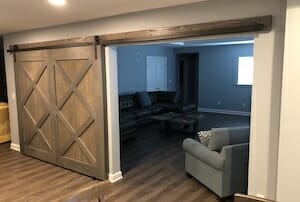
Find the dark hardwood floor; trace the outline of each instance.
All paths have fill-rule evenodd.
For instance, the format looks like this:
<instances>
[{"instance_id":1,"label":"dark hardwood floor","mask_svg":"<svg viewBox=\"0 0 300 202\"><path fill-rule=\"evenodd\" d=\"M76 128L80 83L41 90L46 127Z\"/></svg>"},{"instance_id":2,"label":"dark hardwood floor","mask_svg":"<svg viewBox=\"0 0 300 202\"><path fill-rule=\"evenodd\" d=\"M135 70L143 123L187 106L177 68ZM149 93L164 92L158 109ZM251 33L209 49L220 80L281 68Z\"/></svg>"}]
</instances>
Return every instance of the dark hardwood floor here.
<instances>
[{"instance_id":1,"label":"dark hardwood floor","mask_svg":"<svg viewBox=\"0 0 300 202\"><path fill-rule=\"evenodd\" d=\"M0 202L20 201L25 202L32 202L37 201L41 202L56 201L83 201L98 201L97 199L85 200L77 200L83 197L89 196L94 193L95 188L101 191L101 201L132 202L137 201L166 202L181 201L215 202L219 201L218 197L195 179L185 174L184 167L184 154L182 148L182 142L188 135L172 133L170 136L160 135L159 124L152 124L137 130L137 139L128 141L122 145L122 170L125 177L118 182L113 184L106 182L101 182L79 174L40 161L23 155L9 149L9 144L0 144ZM249 118L245 117L220 115L214 114L205 114L205 118L200 123L199 127L202 129L208 129L212 127L223 127L249 125ZM94 189L90 192L86 192L89 188ZM81 197L76 197L77 193ZM232 201L231 198L226 201Z\"/></svg>"},{"instance_id":2,"label":"dark hardwood floor","mask_svg":"<svg viewBox=\"0 0 300 202\"><path fill-rule=\"evenodd\" d=\"M208 113L200 113L204 115L204 119L199 122L199 126L200 130L209 130L212 128L231 127L249 126L250 124L250 117L243 116L229 115L220 114Z\"/></svg>"},{"instance_id":3,"label":"dark hardwood floor","mask_svg":"<svg viewBox=\"0 0 300 202\"><path fill-rule=\"evenodd\" d=\"M107 182L101 182L80 174L34 159L21 154L20 153L9 149L9 143L4 144L0 144L0 202L32 202L65 201L70 197L75 196L81 192L81 190L85 191L90 188L100 187Z\"/></svg>"},{"instance_id":4,"label":"dark hardwood floor","mask_svg":"<svg viewBox=\"0 0 300 202\"><path fill-rule=\"evenodd\" d=\"M136 133L137 137L135 140L130 140L122 144L121 159L124 178L120 181L111 185L110 192L105 195L106 201L118 201L122 202L141 201L160 201L164 202L181 201L216 202L220 199L195 179L186 175L184 168L184 153L182 149L182 144L183 140L191 135L180 134L172 133L169 137L159 133L159 124L152 124L138 129ZM229 127L249 125L249 117L203 113L206 117L198 123L201 130L206 130L215 127ZM232 201L231 198L226 201Z\"/></svg>"}]
</instances>

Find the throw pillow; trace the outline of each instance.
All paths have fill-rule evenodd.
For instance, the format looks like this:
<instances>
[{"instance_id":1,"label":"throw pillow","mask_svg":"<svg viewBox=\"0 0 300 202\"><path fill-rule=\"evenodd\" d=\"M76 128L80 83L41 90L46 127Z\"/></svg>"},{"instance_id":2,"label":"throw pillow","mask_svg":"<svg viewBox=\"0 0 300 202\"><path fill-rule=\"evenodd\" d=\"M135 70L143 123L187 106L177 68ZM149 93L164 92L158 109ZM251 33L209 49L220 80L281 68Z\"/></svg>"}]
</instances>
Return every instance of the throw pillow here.
<instances>
[{"instance_id":1,"label":"throw pillow","mask_svg":"<svg viewBox=\"0 0 300 202\"><path fill-rule=\"evenodd\" d=\"M152 105L151 99L148 93L146 92L137 92L137 96L139 103L142 108L147 107Z\"/></svg>"},{"instance_id":2,"label":"throw pillow","mask_svg":"<svg viewBox=\"0 0 300 202\"><path fill-rule=\"evenodd\" d=\"M174 100L173 100L175 104L179 103L180 102L180 98L179 93L176 93L174 97Z\"/></svg>"},{"instance_id":3,"label":"throw pillow","mask_svg":"<svg viewBox=\"0 0 300 202\"><path fill-rule=\"evenodd\" d=\"M198 134L200 141L203 145L208 146L210 137L211 137L211 132L210 130L208 131L202 131L198 132Z\"/></svg>"}]
</instances>

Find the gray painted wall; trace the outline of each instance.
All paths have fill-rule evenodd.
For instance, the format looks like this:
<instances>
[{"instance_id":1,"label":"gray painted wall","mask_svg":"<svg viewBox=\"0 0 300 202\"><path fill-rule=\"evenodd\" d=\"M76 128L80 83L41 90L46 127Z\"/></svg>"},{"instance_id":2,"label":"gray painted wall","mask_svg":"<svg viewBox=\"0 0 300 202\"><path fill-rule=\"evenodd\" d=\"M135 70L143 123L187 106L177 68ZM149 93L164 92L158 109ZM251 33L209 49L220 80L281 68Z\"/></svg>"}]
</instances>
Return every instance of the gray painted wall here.
<instances>
[{"instance_id":1,"label":"gray painted wall","mask_svg":"<svg viewBox=\"0 0 300 202\"><path fill-rule=\"evenodd\" d=\"M176 90L177 82L177 71L175 71L176 67L175 62L175 55L172 48L156 46L146 45L144 46L124 46L118 47L117 53L118 63L118 74L119 90L119 94L123 94L131 92L142 91L146 91L146 56L166 56L168 59L167 64L168 62L168 90Z\"/></svg>"},{"instance_id":2,"label":"gray painted wall","mask_svg":"<svg viewBox=\"0 0 300 202\"><path fill-rule=\"evenodd\" d=\"M251 96L252 86L236 86L238 70L238 57L243 56L253 56L253 45L247 45L237 45L215 46L211 46L191 48L177 48L173 51L176 53L199 53L199 107L202 108L216 109L251 112Z\"/></svg>"},{"instance_id":3,"label":"gray painted wall","mask_svg":"<svg viewBox=\"0 0 300 202\"><path fill-rule=\"evenodd\" d=\"M253 56L253 44L249 44L245 45L208 46L207 46L205 47L181 48L162 47L153 45L137 46L123 46L118 48L118 72L119 94L123 94L131 92L142 91L146 91L146 56L168 56L168 90L176 90L177 84L176 54L181 53L199 53L199 107L202 108L251 112L251 96L252 86L236 86L238 70L238 57L243 56Z\"/></svg>"}]
</instances>

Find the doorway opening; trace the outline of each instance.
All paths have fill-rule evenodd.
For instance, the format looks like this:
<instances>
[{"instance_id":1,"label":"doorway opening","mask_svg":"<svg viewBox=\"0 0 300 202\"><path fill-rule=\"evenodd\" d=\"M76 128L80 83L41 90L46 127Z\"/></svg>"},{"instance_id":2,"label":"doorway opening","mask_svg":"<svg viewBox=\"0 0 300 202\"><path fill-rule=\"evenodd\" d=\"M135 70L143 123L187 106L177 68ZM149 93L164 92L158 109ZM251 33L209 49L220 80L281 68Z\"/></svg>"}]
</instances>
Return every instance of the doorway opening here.
<instances>
[{"instance_id":1,"label":"doorway opening","mask_svg":"<svg viewBox=\"0 0 300 202\"><path fill-rule=\"evenodd\" d=\"M211 130L213 128L250 128L251 100L252 89L251 84L242 84L238 83L242 71L239 64L240 58L247 57L253 57L253 35L240 37L171 42L167 43L117 46L119 102L121 166L125 178L138 170L147 169L141 175L156 177L163 176L167 178L173 175L182 176L185 172L184 163L185 153L181 145L185 139L190 138L200 141L198 132ZM166 75L160 80L167 81L167 90L156 87L148 88L148 72L156 76ZM148 57L167 57L167 75L163 74L163 66L159 68L160 64L148 71ZM187 181L190 179L182 177Z\"/></svg>"},{"instance_id":2,"label":"doorway opening","mask_svg":"<svg viewBox=\"0 0 300 202\"><path fill-rule=\"evenodd\" d=\"M198 83L199 75L198 77L199 67L199 53L179 53L181 54L177 54L177 67L179 68L178 73L178 93L181 100L182 98L183 103L193 103L198 104Z\"/></svg>"}]
</instances>

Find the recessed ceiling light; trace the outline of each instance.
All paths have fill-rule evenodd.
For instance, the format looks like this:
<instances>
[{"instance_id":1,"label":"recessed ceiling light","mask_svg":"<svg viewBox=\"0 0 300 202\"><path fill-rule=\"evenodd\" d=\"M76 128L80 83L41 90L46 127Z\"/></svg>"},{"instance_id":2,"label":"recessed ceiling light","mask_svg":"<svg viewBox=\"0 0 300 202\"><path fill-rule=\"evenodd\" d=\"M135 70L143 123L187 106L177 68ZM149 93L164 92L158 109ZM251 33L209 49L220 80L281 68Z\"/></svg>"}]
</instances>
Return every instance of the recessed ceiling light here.
<instances>
[{"instance_id":1,"label":"recessed ceiling light","mask_svg":"<svg viewBox=\"0 0 300 202\"><path fill-rule=\"evenodd\" d=\"M169 44L175 45L178 45L183 46L184 44L184 42L173 42Z\"/></svg>"},{"instance_id":2,"label":"recessed ceiling light","mask_svg":"<svg viewBox=\"0 0 300 202\"><path fill-rule=\"evenodd\" d=\"M66 4L66 0L48 0L49 3L55 6L64 6Z\"/></svg>"}]
</instances>

